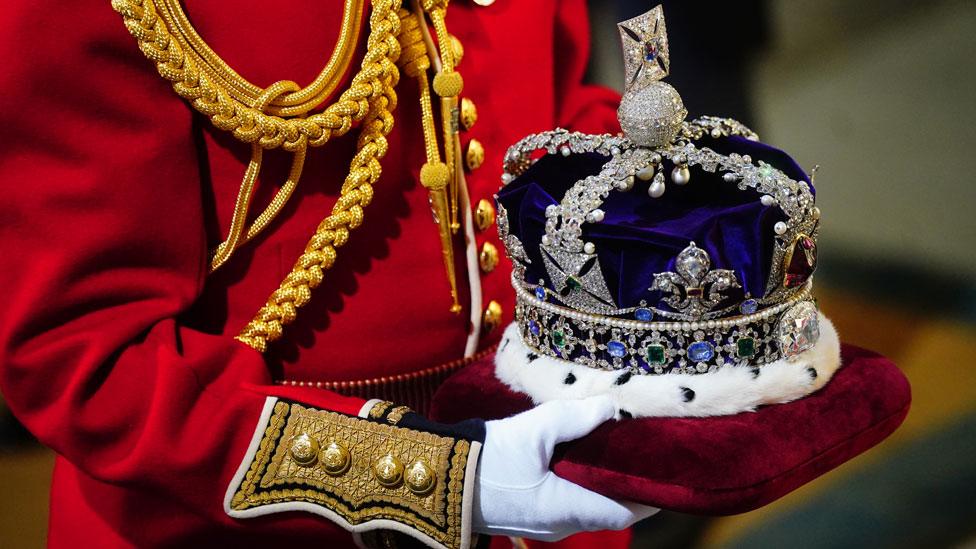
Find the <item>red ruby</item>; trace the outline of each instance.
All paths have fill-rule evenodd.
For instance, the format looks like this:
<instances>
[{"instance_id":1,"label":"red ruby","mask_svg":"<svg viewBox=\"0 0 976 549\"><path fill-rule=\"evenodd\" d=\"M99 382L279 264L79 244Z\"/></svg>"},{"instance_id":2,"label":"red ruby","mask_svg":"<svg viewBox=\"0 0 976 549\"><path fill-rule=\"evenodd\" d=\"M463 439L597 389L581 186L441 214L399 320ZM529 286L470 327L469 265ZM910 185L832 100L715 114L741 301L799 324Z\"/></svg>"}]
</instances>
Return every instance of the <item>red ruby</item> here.
<instances>
[{"instance_id":1,"label":"red ruby","mask_svg":"<svg viewBox=\"0 0 976 549\"><path fill-rule=\"evenodd\" d=\"M784 274L784 286L788 288L792 288L800 286L808 280L815 270L817 261L816 246L815 242L809 237L803 236L796 241L793 248L789 263L785 265Z\"/></svg>"}]
</instances>

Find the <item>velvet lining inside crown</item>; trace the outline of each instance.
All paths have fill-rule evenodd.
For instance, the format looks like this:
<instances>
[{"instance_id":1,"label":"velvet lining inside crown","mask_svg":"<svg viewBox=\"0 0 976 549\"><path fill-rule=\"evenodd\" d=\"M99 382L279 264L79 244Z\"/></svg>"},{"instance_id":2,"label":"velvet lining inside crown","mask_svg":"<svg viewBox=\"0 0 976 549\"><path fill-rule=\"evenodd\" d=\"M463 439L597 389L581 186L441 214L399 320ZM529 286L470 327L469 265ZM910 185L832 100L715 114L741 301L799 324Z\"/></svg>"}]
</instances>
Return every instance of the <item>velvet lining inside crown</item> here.
<instances>
[{"instance_id":1,"label":"velvet lining inside crown","mask_svg":"<svg viewBox=\"0 0 976 549\"><path fill-rule=\"evenodd\" d=\"M675 257L692 241L710 255L713 269L729 269L735 272L745 292L756 298L764 295L772 261L775 223L785 219L785 214L776 206L763 206L755 189L740 190L735 183L724 182L721 172L710 173L693 166L690 182L683 186L675 185L669 176L674 165L664 161L667 189L662 198L651 198L647 192L650 183L638 180L630 192L612 191L602 207L606 215L602 222L584 224L583 241L594 242L605 280L619 307L633 307L643 300L655 305L661 297L659 292L649 290L654 273L674 271ZM545 230L545 208L559 203L566 191L579 180L598 173L609 157L591 153L568 156L546 155L498 193L498 201L508 212L511 233L520 239L532 263L528 266L526 278L533 283L543 279L552 288L538 247ZM723 154L735 153L752 156L753 162L762 160L781 170L793 179L809 181L796 162L783 152L764 144L737 137L715 139L707 138L698 143Z\"/></svg>"}]
</instances>

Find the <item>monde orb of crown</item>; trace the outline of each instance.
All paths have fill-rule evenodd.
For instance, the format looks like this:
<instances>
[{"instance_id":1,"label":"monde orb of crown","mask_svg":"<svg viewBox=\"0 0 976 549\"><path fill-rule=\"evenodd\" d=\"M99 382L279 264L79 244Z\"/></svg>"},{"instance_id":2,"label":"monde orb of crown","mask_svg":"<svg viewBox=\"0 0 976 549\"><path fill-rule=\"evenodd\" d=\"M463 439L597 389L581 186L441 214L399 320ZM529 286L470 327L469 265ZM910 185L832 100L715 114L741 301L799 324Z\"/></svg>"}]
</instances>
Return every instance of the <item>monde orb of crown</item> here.
<instances>
[{"instance_id":1,"label":"monde orb of crown","mask_svg":"<svg viewBox=\"0 0 976 549\"><path fill-rule=\"evenodd\" d=\"M623 96L618 111L618 119L625 136L638 146L654 147L671 143L680 130L687 113L679 94L671 85L657 80L637 89L628 90Z\"/></svg>"}]
</instances>

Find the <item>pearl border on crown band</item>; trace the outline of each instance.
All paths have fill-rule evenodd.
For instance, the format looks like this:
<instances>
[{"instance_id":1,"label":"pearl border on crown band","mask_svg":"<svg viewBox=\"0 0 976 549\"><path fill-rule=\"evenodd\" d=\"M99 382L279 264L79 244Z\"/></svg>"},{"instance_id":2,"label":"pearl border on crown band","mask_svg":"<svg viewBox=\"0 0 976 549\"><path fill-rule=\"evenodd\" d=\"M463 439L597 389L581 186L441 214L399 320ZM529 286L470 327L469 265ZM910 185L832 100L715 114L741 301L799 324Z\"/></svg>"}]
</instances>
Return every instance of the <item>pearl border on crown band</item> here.
<instances>
[{"instance_id":1,"label":"pearl border on crown band","mask_svg":"<svg viewBox=\"0 0 976 549\"><path fill-rule=\"evenodd\" d=\"M622 414L637 417L702 417L728 415L755 410L758 406L790 402L808 395L823 387L840 366L840 342L836 330L827 318L820 313L820 339L812 348L796 356L755 367L730 366L705 374L667 374L651 376L627 375L626 371L599 370L564 360L536 354L524 344L514 323L506 327L495 357L495 376L515 391L529 395L536 404L556 399L580 399L599 394L611 394Z\"/></svg>"}]
</instances>

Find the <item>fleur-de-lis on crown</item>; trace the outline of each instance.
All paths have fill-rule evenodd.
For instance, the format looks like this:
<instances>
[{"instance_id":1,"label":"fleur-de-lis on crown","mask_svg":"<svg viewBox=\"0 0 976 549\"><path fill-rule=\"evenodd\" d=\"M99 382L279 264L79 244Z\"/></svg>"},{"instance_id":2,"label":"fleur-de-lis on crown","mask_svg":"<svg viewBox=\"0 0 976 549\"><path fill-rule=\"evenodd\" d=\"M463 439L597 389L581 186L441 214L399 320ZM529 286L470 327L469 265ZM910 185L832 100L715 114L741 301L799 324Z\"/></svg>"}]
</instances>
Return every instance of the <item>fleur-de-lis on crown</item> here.
<instances>
[{"instance_id":1,"label":"fleur-de-lis on crown","mask_svg":"<svg viewBox=\"0 0 976 549\"><path fill-rule=\"evenodd\" d=\"M722 292L734 288L741 287L733 271L722 269L710 270L711 262L708 253L691 242L676 258L675 272L656 273L650 290L656 290L669 294L662 298L664 302L688 320L700 320L724 299Z\"/></svg>"},{"instance_id":2,"label":"fleur-de-lis on crown","mask_svg":"<svg viewBox=\"0 0 976 549\"><path fill-rule=\"evenodd\" d=\"M624 53L626 78L625 85L626 90L640 86L652 81L660 80L669 74L669 57L668 42L662 6L659 5L640 16L618 23Z\"/></svg>"}]
</instances>

